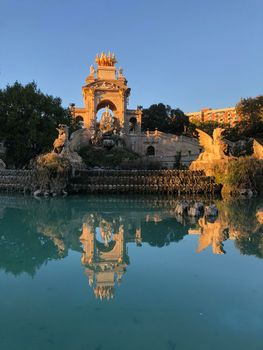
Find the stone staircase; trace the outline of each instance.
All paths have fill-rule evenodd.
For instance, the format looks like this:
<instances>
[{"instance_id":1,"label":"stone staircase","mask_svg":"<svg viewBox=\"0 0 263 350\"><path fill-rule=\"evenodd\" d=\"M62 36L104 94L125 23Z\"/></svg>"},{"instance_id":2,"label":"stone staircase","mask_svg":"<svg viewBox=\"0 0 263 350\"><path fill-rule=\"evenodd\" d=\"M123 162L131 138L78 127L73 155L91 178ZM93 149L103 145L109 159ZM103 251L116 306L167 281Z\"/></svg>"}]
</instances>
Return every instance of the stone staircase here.
<instances>
[{"instance_id":1,"label":"stone staircase","mask_svg":"<svg viewBox=\"0 0 263 350\"><path fill-rule=\"evenodd\" d=\"M32 182L33 172L30 170L16 170L9 169L5 170L1 170L0 173L0 191L3 192L25 192L30 190L30 187Z\"/></svg>"},{"instance_id":2,"label":"stone staircase","mask_svg":"<svg viewBox=\"0 0 263 350\"><path fill-rule=\"evenodd\" d=\"M178 194L213 194L221 192L221 186L215 183L213 177L208 177L201 171L175 170L82 170L75 173L75 176L71 178L69 191L75 193L141 193Z\"/></svg>"},{"instance_id":3,"label":"stone staircase","mask_svg":"<svg viewBox=\"0 0 263 350\"><path fill-rule=\"evenodd\" d=\"M208 177L201 171L177 170L79 170L69 179L68 190L71 193L124 193L153 194L213 194L220 193L221 189L221 185L216 184L213 177ZM31 170L0 170L0 192L32 192L33 174Z\"/></svg>"}]
</instances>

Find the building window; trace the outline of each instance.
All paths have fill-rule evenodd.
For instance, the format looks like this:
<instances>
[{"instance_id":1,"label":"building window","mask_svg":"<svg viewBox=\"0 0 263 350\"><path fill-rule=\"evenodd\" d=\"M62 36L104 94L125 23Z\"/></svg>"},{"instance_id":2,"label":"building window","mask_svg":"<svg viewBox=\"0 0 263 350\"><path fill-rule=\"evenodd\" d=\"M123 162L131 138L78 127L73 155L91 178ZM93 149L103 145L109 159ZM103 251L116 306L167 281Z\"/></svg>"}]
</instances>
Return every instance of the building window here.
<instances>
[{"instance_id":1,"label":"building window","mask_svg":"<svg viewBox=\"0 0 263 350\"><path fill-rule=\"evenodd\" d=\"M146 150L146 155L149 156L154 156L155 154L155 148L152 146L148 146Z\"/></svg>"}]
</instances>

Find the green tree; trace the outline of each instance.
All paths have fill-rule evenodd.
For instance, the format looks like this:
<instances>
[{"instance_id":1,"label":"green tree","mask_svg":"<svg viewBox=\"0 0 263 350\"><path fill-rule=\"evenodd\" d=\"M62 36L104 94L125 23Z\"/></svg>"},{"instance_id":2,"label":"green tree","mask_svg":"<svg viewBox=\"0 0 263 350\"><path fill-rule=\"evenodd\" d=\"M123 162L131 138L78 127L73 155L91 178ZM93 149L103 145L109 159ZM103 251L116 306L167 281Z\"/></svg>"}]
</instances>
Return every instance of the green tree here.
<instances>
[{"instance_id":1,"label":"green tree","mask_svg":"<svg viewBox=\"0 0 263 350\"><path fill-rule=\"evenodd\" d=\"M160 131L167 133L180 134L185 131L189 124L189 118L184 113L184 112L179 109L172 109L169 105L165 105L162 103L157 104L152 104L148 109L143 109L142 124L142 130L145 131L148 129L153 132L156 128Z\"/></svg>"},{"instance_id":2,"label":"green tree","mask_svg":"<svg viewBox=\"0 0 263 350\"><path fill-rule=\"evenodd\" d=\"M192 122L189 128L194 136L197 136L197 134L195 131L196 127L197 128L205 132L211 136L213 133L214 129L219 127L224 128L228 127L226 125L215 121L211 121L203 122L195 121L193 124Z\"/></svg>"},{"instance_id":3,"label":"green tree","mask_svg":"<svg viewBox=\"0 0 263 350\"><path fill-rule=\"evenodd\" d=\"M170 113L170 121L169 119L170 132L174 134L181 134L186 131L189 126L189 117L184 114L184 112L177 108L178 109L172 109Z\"/></svg>"},{"instance_id":4,"label":"green tree","mask_svg":"<svg viewBox=\"0 0 263 350\"><path fill-rule=\"evenodd\" d=\"M0 89L0 139L4 140L7 150L5 160L8 166L22 167L27 165L30 160L37 155L48 150L52 147L53 141L57 134L56 127L61 123L71 125L72 119L69 110L63 108L61 104L61 99L42 93L37 87L36 83L32 82L25 85L15 82L12 86L8 85L5 89Z\"/></svg>"},{"instance_id":5,"label":"green tree","mask_svg":"<svg viewBox=\"0 0 263 350\"><path fill-rule=\"evenodd\" d=\"M262 136L263 132L263 95L252 98L243 98L237 103L236 108L237 113L240 118L241 116L241 122L237 126L239 133L244 136L250 137L254 137L259 135Z\"/></svg>"},{"instance_id":6,"label":"green tree","mask_svg":"<svg viewBox=\"0 0 263 350\"><path fill-rule=\"evenodd\" d=\"M158 104L154 104L149 107L150 108L144 109L143 108L142 124L142 128L145 132L148 128L150 131L154 131L156 127L158 130L163 132L167 132L168 124L168 113L169 107L163 104L164 103L160 103Z\"/></svg>"}]
</instances>

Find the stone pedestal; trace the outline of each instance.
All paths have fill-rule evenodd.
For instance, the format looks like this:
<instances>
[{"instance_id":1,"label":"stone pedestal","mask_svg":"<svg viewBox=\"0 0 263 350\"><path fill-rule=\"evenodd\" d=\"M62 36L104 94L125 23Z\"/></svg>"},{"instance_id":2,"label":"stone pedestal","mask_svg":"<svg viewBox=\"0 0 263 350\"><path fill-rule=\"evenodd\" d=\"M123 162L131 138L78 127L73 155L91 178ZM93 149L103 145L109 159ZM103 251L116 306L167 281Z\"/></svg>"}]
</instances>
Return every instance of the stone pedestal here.
<instances>
[{"instance_id":1,"label":"stone pedestal","mask_svg":"<svg viewBox=\"0 0 263 350\"><path fill-rule=\"evenodd\" d=\"M224 168L229 161L225 159L221 159L223 160L206 161L198 160L192 162L189 169L193 171L198 171L200 170L204 171L205 175L208 176L214 176L214 171L215 167L219 167L220 169L224 169Z\"/></svg>"}]
</instances>

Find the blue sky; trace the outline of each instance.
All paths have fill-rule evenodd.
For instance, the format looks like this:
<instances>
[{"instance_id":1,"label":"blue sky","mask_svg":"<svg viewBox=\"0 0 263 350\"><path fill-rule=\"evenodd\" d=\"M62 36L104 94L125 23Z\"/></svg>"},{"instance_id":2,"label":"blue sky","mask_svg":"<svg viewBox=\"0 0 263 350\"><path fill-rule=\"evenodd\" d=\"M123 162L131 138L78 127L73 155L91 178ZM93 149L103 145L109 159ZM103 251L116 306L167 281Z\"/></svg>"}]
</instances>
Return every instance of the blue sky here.
<instances>
[{"instance_id":1,"label":"blue sky","mask_svg":"<svg viewBox=\"0 0 263 350\"><path fill-rule=\"evenodd\" d=\"M154 103L162 102L182 109L186 112L197 110L204 107L220 108L234 105L241 97L256 96L263 93L263 0L106 0L0 0L0 88L17 80L23 83L35 80L41 90L46 93L61 97L65 107L71 102L82 105L81 87L84 83L97 52L110 50L115 53L131 88L130 109L139 105L146 107Z\"/></svg>"}]
</instances>

